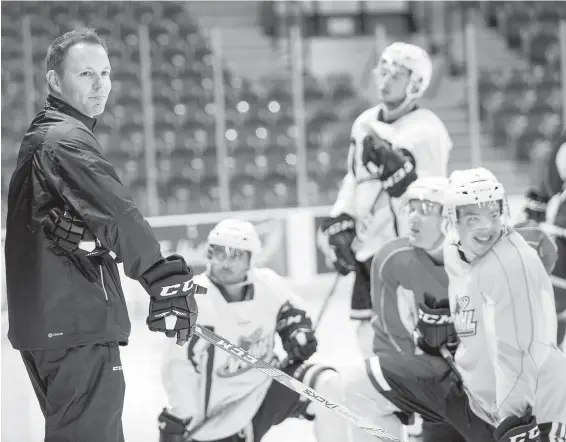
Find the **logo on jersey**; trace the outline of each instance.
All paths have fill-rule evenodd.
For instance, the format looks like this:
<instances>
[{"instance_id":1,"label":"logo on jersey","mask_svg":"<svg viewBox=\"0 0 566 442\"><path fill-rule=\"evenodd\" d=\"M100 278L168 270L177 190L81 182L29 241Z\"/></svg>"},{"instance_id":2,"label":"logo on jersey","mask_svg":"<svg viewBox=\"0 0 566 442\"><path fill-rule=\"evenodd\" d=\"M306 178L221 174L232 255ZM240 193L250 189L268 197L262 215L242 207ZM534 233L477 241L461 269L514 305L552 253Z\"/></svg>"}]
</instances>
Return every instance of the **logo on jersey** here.
<instances>
[{"instance_id":1,"label":"logo on jersey","mask_svg":"<svg viewBox=\"0 0 566 442\"><path fill-rule=\"evenodd\" d=\"M454 311L454 325L457 332L460 337L464 337L471 336L476 334L477 324L474 319L475 309L469 308L470 304L470 299L467 295L458 299L456 307Z\"/></svg>"},{"instance_id":2,"label":"logo on jersey","mask_svg":"<svg viewBox=\"0 0 566 442\"><path fill-rule=\"evenodd\" d=\"M270 350L273 346L272 337L268 335L263 335L263 329L260 327L248 336L240 337L236 345L244 350L256 358L262 360L266 359ZM251 366L235 356L231 355L227 357L226 363L217 370L218 377L225 378L236 376L248 371L252 368Z\"/></svg>"}]
</instances>

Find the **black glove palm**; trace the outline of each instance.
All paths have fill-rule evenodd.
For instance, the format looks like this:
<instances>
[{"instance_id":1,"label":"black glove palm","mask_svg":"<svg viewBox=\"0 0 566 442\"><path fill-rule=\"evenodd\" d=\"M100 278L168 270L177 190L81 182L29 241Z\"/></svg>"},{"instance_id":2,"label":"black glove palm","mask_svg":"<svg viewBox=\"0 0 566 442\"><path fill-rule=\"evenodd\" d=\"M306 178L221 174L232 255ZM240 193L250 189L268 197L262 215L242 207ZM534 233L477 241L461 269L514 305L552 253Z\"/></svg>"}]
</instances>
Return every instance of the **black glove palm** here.
<instances>
[{"instance_id":1,"label":"black glove palm","mask_svg":"<svg viewBox=\"0 0 566 442\"><path fill-rule=\"evenodd\" d=\"M321 231L327 237L328 243L333 251L334 256L332 260L335 268L340 274L345 276L352 271L356 271L356 260L355 255L351 248L352 243L356 236L355 223L353 217L347 214L341 214L336 217L329 217L324 219L321 225Z\"/></svg>"},{"instance_id":2,"label":"black glove palm","mask_svg":"<svg viewBox=\"0 0 566 442\"><path fill-rule=\"evenodd\" d=\"M198 314L198 308L194 298L195 294L205 294L207 289L193 282L193 274L192 270L180 255L171 255L147 271L138 280L150 296L149 314L146 321L148 328L152 331L164 332L168 337L177 336L177 344L182 345L192 337ZM171 318L175 320L173 324Z\"/></svg>"},{"instance_id":3,"label":"black glove palm","mask_svg":"<svg viewBox=\"0 0 566 442\"><path fill-rule=\"evenodd\" d=\"M283 347L287 354L290 361L297 362L302 362L308 360L316 351L318 343L312 325L312 321L307 315L305 311L295 307L289 303L285 303L282 307L278 315L276 329L281 339Z\"/></svg>"},{"instance_id":4,"label":"black glove palm","mask_svg":"<svg viewBox=\"0 0 566 442\"><path fill-rule=\"evenodd\" d=\"M417 179L414 159L410 153L404 149L393 149L389 142L376 136L368 135L363 141L362 162L371 174L376 176L382 183L384 189L393 197L401 197L409 185Z\"/></svg>"}]
</instances>

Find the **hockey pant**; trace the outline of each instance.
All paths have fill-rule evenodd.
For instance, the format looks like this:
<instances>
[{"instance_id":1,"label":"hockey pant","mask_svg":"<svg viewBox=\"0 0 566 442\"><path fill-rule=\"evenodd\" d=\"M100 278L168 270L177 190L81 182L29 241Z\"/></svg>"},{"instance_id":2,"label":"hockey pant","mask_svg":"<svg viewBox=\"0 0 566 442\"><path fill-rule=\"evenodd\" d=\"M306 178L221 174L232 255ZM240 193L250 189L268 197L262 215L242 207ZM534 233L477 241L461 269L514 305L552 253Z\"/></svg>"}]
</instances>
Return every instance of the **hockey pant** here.
<instances>
[{"instance_id":1,"label":"hockey pant","mask_svg":"<svg viewBox=\"0 0 566 442\"><path fill-rule=\"evenodd\" d=\"M406 355L391 351L368 359L363 364L343 372L346 405L354 411L382 425L384 429L395 435L400 434L400 424L407 424L407 418L415 412L423 417L423 442L489 442L495 440L492 433L493 428L471 412L466 395L458 385L450 369L444 360L426 355ZM353 442L366 441L360 433L354 430Z\"/></svg>"},{"instance_id":2,"label":"hockey pant","mask_svg":"<svg viewBox=\"0 0 566 442\"><path fill-rule=\"evenodd\" d=\"M273 380L260 407L252 419L252 421L236 434L222 439L207 442L260 442L270 428L280 424L289 418L293 418L306 417L311 420L315 416L309 416L307 411L310 401L304 398L296 392ZM310 386L316 385L319 376L328 370L335 371L329 367L317 364L303 363L305 364L294 364L284 369L285 372ZM196 438L194 442L198 442L198 434Z\"/></svg>"},{"instance_id":3,"label":"hockey pant","mask_svg":"<svg viewBox=\"0 0 566 442\"><path fill-rule=\"evenodd\" d=\"M21 352L24 364L31 381L45 419L45 442L123 442L122 414L125 390L125 384L118 344L90 344L61 350L34 350Z\"/></svg>"}]
</instances>

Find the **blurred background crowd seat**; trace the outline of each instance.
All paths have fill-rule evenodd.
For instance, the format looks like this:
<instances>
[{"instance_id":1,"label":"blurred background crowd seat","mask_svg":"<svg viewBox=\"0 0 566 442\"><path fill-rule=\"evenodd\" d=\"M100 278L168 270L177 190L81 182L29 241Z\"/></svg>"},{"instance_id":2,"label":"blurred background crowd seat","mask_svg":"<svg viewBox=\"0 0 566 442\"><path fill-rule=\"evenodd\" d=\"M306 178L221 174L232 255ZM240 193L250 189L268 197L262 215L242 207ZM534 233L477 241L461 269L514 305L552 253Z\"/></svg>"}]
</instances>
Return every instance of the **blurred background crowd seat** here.
<instances>
[{"instance_id":1,"label":"blurred background crowd seat","mask_svg":"<svg viewBox=\"0 0 566 442\"><path fill-rule=\"evenodd\" d=\"M519 54L526 62L524 67L494 70L487 70L481 73L479 84L481 114L492 135L494 145L507 147L518 161L529 160L532 152L542 149L563 129L562 111L561 74L559 36L559 21L566 19L566 3L562 1L500 2L484 2L482 10L485 20L496 32L502 36L508 47Z\"/></svg>"},{"instance_id":2,"label":"blurred background crowd seat","mask_svg":"<svg viewBox=\"0 0 566 442\"><path fill-rule=\"evenodd\" d=\"M112 66L112 93L104 113L99 117L95 132L103 149L133 193L143 212L147 214L145 148L138 23L147 23L151 45L151 85L154 110L159 206L159 215L220 211L218 173L215 136L213 62L210 37L183 2L70 2L2 2L2 201L4 213L8 180L15 165L17 149L28 124L25 106L22 18L26 15L30 18L35 92L34 113L42 108L46 95L44 59L48 45L57 36L78 26L93 26L107 42ZM527 160L534 145L547 143L561 129L559 81L558 19L566 18L564 2L509 2L482 2L483 19L502 36L510 47L524 55L530 65L522 70L484 71L480 77L481 115L490 132L494 146L510 147L509 156L519 161ZM297 157L290 76L283 72L252 80L239 77L227 64L223 73L226 98L226 132L228 158L222 169L230 176L231 210L291 207L298 205L296 178ZM359 113L372 105L373 98L359 92L351 75L338 72L318 77L305 73L304 84L309 201L319 205L332 204L345 171L351 124Z\"/></svg>"}]
</instances>

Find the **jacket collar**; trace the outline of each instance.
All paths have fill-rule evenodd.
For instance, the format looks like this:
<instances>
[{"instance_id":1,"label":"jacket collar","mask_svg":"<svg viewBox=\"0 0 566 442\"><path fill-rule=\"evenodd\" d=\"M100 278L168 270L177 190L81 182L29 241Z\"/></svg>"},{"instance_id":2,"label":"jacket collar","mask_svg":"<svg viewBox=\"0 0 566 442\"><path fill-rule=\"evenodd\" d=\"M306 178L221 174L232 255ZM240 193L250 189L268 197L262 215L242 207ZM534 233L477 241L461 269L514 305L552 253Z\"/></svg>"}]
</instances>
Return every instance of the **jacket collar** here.
<instances>
[{"instance_id":1,"label":"jacket collar","mask_svg":"<svg viewBox=\"0 0 566 442\"><path fill-rule=\"evenodd\" d=\"M44 108L46 109L50 108L56 110L72 117L80 121L88 128L93 131L96 125L97 119L89 117L78 111L78 110L59 98L51 94L49 94L46 100Z\"/></svg>"}]
</instances>

